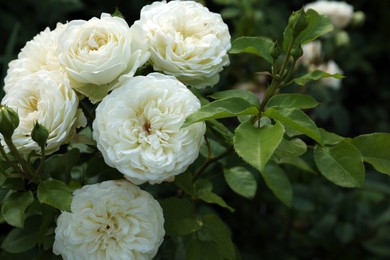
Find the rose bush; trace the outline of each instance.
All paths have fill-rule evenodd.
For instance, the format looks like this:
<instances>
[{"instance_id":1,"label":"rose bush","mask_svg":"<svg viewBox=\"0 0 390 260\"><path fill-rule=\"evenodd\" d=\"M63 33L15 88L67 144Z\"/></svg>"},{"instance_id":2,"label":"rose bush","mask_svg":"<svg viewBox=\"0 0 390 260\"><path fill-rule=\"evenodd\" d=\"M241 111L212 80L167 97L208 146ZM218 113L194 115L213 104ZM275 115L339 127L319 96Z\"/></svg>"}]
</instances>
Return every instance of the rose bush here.
<instances>
[{"instance_id":1,"label":"rose bush","mask_svg":"<svg viewBox=\"0 0 390 260\"><path fill-rule=\"evenodd\" d=\"M219 81L219 74L229 63L229 58L227 52L231 48L229 30L219 14L210 12L207 8L200 4L193 1L172 1L168 2L155 2L142 8L140 20L134 23L141 26L146 31L148 40L150 41L151 62L154 70L163 72L163 73L174 76L187 85L198 87L213 86Z\"/></svg>"},{"instance_id":2,"label":"rose bush","mask_svg":"<svg viewBox=\"0 0 390 260\"><path fill-rule=\"evenodd\" d=\"M127 181L108 181L83 187L75 191L71 206L71 212L62 212L57 221L56 234L53 249L54 253L61 256L67 260L96 259L152 259L156 254L165 234L163 226L164 220L162 210L158 202L148 193Z\"/></svg>"},{"instance_id":3,"label":"rose bush","mask_svg":"<svg viewBox=\"0 0 390 260\"><path fill-rule=\"evenodd\" d=\"M96 110L96 118L93 124L93 135L99 149L103 155L106 163L111 166L116 168L126 176L131 181L138 184L146 182L159 183L165 180L170 180L174 176L184 171L198 156L205 131L205 123L194 124L188 127L181 128L186 116L200 108L200 102L182 83L173 77L157 73L153 73L146 76L141 76L126 78L119 82L119 86L99 104Z\"/></svg>"}]
</instances>

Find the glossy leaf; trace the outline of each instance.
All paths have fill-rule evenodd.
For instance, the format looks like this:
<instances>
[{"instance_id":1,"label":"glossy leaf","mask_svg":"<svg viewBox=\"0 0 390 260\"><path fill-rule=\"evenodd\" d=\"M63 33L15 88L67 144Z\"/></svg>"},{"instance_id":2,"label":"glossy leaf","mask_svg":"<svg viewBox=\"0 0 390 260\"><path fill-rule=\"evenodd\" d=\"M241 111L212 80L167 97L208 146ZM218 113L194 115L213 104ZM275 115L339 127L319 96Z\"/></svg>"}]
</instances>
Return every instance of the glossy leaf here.
<instances>
[{"instance_id":1,"label":"glossy leaf","mask_svg":"<svg viewBox=\"0 0 390 260\"><path fill-rule=\"evenodd\" d=\"M56 179L63 180L64 182L68 182L70 178L70 174L73 167L76 164L80 157L80 153L78 149L72 149L64 154L60 154L52 156L46 161L45 168L45 174L46 176L50 176Z\"/></svg>"},{"instance_id":2,"label":"glossy leaf","mask_svg":"<svg viewBox=\"0 0 390 260\"><path fill-rule=\"evenodd\" d=\"M362 155L356 147L347 141L342 141L331 148L316 146L314 153L315 162L322 175L330 181L340 186L350 188L362 187L364 182L365 172Z\"/></svg>"},{"instance_id":3,"label":"glossy leaf","mask_svg":"<svg viewBox=\"0 0 390 260\"><path fill-rule=\"evenodd\" d=\"M359 136L352 139L352 143L358 148L361 153L363 157L364 161L372 165L377 171L390 175L390 134L386 133L375 133L369 134Z\"/></svg>"},{"instance_id":4,"label":"glossy leaf","mask_svg":"<svg viewBox=\"0 0 390 260\"><path fill-rule=\"evenodd\" d=\"M60 181L54 180L46 180L42 181L38 187L37 196L39 201L46 204L63 211L70 211L70 207L73 195L72 194L72 190L64 183Z\"/></svg>"},{"instance_id":5,"label":"glossy leaf","mask_svg":"<svg viewBox=\"0 0 390 260\"><path fill-rule=\"evenodd\" d=\"M163 210L165 222L164 223L164 229L168 235L177 236L186 235L195 232L201 228L200 224L197 222L193 215L191 203L187 199L169 198L161 201L160 200L160 204Z\"/></svg>"},{"instance_id":6,"label":"glossy leaf","mask_svg":"<svg viewBox=\"0 0 390 260\"><path fill-rule=\"evenodd\" d=\"M321 128L320 129L320 133L324 144L329 145L335 145L340 142L344 140L344 137L343 137L331 132L329 132Z\"/></svg>"},{"instance_id":7,"label":"glossy leaf","mask_svg":"<svg viewBox=\"0 0 390 260\"><path fill-rule=\"evenodd\" d=\"M290 207L292 200L292 187L290 182L286 174L283 169L275 163L271 162L266 165L265 169L261 173L266 184L272 191L279 200L283 202L286 206Z\"/></svg>"},{"instance_id":8,"label":"glossy leaf","mask_svg":"<svg viewBox=\"0 0 390 260\"><path fill-rule=\"evenodd\" d=\"M283 138L284 130L283 126L278 122L274 125L264 125L263 127L259 128L254 127L250 120L243 123L236 129L234 141L234 147L239 156L248 163L260 171L262 171Z\"/></svg>"},{"instance_id":9,"label":"glossy leaf","mask_svg":"<svg viewBox=\"0 0 390 260\"><path fill-rule=\"evenodd\" d=\"M311 120L309 116L302 111L297 109L281 109L273 107L270 107L263 113L267 116L277 121L281 122L284 126L290 127L299 132L306 135L311 138L318 143L322 145L322 140L320 132L315 123Z\"/></svg>"},{"instance_id":10,"label":"glossy leaf","mask_svg":"<svg viewBox=\"0 0 390 260\"><path fill-rule=\"evenodd\" d=\"M27 192L13 192L6 197L3 202L2 210L2 214L6 222L11 225L17 227L23 227L25 218L26 209L31 205L34 200L33 193L29 191Z\"/></svg>"},{"instance_id":11,"label":"glossy leaf","mask_svg":"<svg viewBox=\"0 0 390 260\"><path fill-rule=\"evenodd\" d=\"M199 191L198 189L197 195L199 198L205 202L218 205L229 210L230 212L234 212L235 210L235 209L229 206L223 199L223 198L218 195L207 189L200 189Z\"/></svg>"},{"instance_id":12,"label":"glossy leaf","mask_svg":"<svg viewBox=\"0 0 390 260\"><path fill-rule=\"evenodd\" d=\"M241 98L235 97L230 98L221 99L210 103L203 106L198 110L188 116L185 121L182 127L185 127L193 123L204 121L212 119L217 119L237 116L242 115L255 115L259 113L257 107L251 104L247 101Z\"/></svg>"},{"instance_id":13,"label":"glossy leaf","mask_svg":"<svg viewBox=\"0 0 390 260\"><path fill-rule=\"evenodd\" d=\"M299 94L279 94L272 97L267 104L266 108L271 107L291 108L304 109L308 109L316 107L319 103L312 97L307 95Z\"/></svg>"},{"instance_id":14,"label":"glossy leaf","mask_svg":"<svg viewBox=\"0 0 390 260\"><path fill-rule=\"evenodd\" d=\"M282 139L282 140L275 151L275 153L278 157L282 158L287 157L297 157L302 155L306 153L307 149L306 143L301 140L302 139L296 138L290 139L292 140Z\"/></svg>"},{"instance_id":15,"label":"glossy leaf","mask_svg":"<svg viewBox=\"0 0 390 260\"><path fill-rule=\"evenodd\" d=\"M279 165L280 164L286 164L291 165L295 167L305 171L311 173L315 174L316 172L314 170L306 161L299 157L284 157L278 160Z\"/></svg>"},{"instance_id":16,"label":"glossy leaf","mask_svg":"<svg viewBox=\"0 0 390 260\"><path fill-rule=\"evenodd\" d=\"M295 79L294 82L301 86L305 85L308 81L313 80L317 80L328 77L332 77L337 79L341 79L345 77L339 73L331 74L324 71L319 70L315 70L300 77Z\"/></svg>"},{"instance_id":17,"label":"glossy leaf","mask_svg":"<svg viewBox=\"0 0 390 260\"><path fill-rule=\"evenodd\" d=\"M225 169L224 172L225 179L230 188L235 192L240 195L247 198L252 198L255 196L257 188L257 183L252 173L245 168L243 167L238 166L229 169Z\"/></svg>"},{"instance_id":18,"label":"glossy leaf","mask_svg":"<svg viewBox=\"0 0 390 260\"><path fill-rule=\"evenodd\" d=\"M247 90L242 90L235 89L231 90L227 90L213 93L214 94L212 94L208 96L214 99L221 99L234 97L238 97L243 99L247 101L251 104L257 106L261 105L260 104L260 100L258 96L252 92Z\"/></svg>"},{"instance_id":19,"label":"glossy leaf","mask_svg":"<svg viewBox=\"0 0 390 260\"><path fill-rule=\"evenodd\" d=\"M208 240L213 242L217 245L219 252L224 258L224 259L233 260L237 259L234 245L231 239L231 235L229 229L221 219L215 215L210 214L204 216L202 220L203 226L201 231L203 235L207 236Z\"/></svg>"},{"instance_id":20,"label":"glossy leaf","mask_svg":"<svg viewBox=\"0 0 390 260\"><path fill-rule=\"evenodd\" d=\"M268 62L272 64L273 59L270 53L270 49L274 44L271 40L263 37L239 37L232 42L232 47L229 52L230 54L247 53L254 54L263 58Z\"/></svg>"}]
</instances>

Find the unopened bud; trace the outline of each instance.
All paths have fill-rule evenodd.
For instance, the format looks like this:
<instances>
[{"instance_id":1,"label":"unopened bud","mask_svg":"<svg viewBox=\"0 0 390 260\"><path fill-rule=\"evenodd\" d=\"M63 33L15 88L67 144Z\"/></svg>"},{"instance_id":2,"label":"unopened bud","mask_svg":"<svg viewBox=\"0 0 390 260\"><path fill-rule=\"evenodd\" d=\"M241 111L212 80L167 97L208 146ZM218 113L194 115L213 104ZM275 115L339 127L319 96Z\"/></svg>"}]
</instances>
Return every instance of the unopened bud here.
<instances>
[{"instance_id":1,"label":"unopened bud","mask_svg":"<svg viewBox=\"0 0 390 260\"><path fill-rule=\"evenodd\" d=\"M339 30L335 36L335 40L336 46L345 46L349 45L350 41L350 39L349 34L345 31L341 30L340 32Z\"/></svg>"},{"instance_id":2,"label":"unopened bud","mask_svg":"<svg viewBox=\"0 0 390 260\"><path fill-rule=\"evenodd\" d=\"M291 50L291 55L295 60L302 56L303 54L303 50L301 46L300 45L295 47Z\"/></svg>"},{"instance_id":3,"label":"unopened bud","mask_svg":"<svg viewBox=\"0 0 390 260\"><path fill-rule=\"evenodd\" d=\"M4 105L0 105L0 132L3 136L5 138L11 138L16 128L18 127L19 123L19 119L18 115L13 109L9 107Z\"/></svg>"},{"instance_id":4,"label":"unopened bud","mask_svg":"<svg viewBox=\"0 0 390 260\"><path fill-rule=\"evenodd\" d=\"M31 136L34 142L35 141L40 147L45 146L49 135L49 131L42 125L37 122L36 122L33 129L32 128Z\"/></svg>"},{"instance_id":5,"label":"unopened bud","mask_svg":"<svg viewBox=\"0 0 390 260\"><path fill-rule=\"evenodd\" d=\"M275 42L272 47L271 47L269 51L270 51L270 54L275 61L280 55L281 53L281 50L278 44L276 43L278 42Z\"/></svg>"},{"instance_id":6,"label":"unopened bud","mask_svg":"<svg viewBox=\"0 0 390 260\"><path fill-rule=\"evenodd\" d=\"M352 22L351 20L352 25L356 26L360 26L365 22L366 16L364 12L362 11L357 11L356 13L355 11L352 17Z\"/></svg>"},{"instance_id":7,"label":"unopened bud","mask_svg":"<svg viewBox=\"0 0 390 260\"><path fill-rule=\"evenodd\" d=\"M292 30L293 37L295 37L307 28L308 24L306 14L302 8L301 10L292 13L289 19L289 25L291 26Z\"/></svg>"}]
</instances>

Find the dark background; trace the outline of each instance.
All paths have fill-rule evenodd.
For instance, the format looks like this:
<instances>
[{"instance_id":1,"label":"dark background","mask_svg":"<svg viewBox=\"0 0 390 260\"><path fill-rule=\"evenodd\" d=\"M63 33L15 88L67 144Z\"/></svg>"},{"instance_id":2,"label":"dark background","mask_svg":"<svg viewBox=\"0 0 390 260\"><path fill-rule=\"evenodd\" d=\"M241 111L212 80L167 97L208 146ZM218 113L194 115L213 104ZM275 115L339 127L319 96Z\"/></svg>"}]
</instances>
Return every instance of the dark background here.
<instances>
[{"instance_id":1,"label":"dark background","mask_svg":"<svg viewBox=\"0 0 390 260\"><path fill-rule=\"evenodd\" d=\"M390 257L390 183L387 176L380 175L368 166L365 188L358 190L346 190L330 184L320 177L300 173L293 169L288 174L294 185L294 200L292 209L287 208L277 201L261 180L258 193L253 200L248 200L226 192L224 197L237 211L233 214L224 211L220 213L232 230L234 241L237 245L244 259L385 259ZM390 15L390 0L356 0L347 2L353 5L355 10L363 11L367 17L361 26L350 27L346 29L350 37L350 44L332 52L332 58L340 65L346 77L339 91L327 90L327 97L322 110L313 111L312 115L320 126L348 137L374 132L390 132ZM89 19L94 16L100 16L101 12L114 13L116 6L123 14L129 24L138 19L141 7L153 1L131 0L116 1L98 0L46 0L38 1L26 0L12 1L0 0L0 70L2 80L6 74L8 62L16 57L21 48L38 33L47 27L54 29L57 22L64 22L74 19ZM280 39L290 13L302 7L305 1L239 0L208 0L203 2L213 11L222 13L231 30L232 37L260 35ZM231 58L231 66L222 73L221 81L216 88L227 89L243 82L255 81L254 72L268 69L265 63L255 57L243 56Z\"/></svg>"}]
</instances>

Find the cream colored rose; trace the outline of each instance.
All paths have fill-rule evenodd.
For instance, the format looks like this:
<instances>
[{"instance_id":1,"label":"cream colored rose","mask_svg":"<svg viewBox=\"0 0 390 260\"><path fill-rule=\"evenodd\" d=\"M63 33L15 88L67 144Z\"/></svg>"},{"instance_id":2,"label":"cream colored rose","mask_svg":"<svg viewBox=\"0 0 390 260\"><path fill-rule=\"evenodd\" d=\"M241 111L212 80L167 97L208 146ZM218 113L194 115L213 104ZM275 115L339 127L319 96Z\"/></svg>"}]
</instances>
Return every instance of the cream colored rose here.
<instances>
[{"instance_id":1,"label":"cream colored rose","mask_svg":"<svg viewBox=\"0 0 390 260\"><path fill-rule=\"evenodd\" d=\"M78 106L79 102L76 94L70 86L68 81L64 74L58 71L48 71L42 70L19 79L3 98L2 103L17 111L20 121L19 125L16 129L12 137L13 142L20 152L27 154L33 151L40 152L40 147L31 139L31 132L36 121L46 127L49 132L46 149L47 154L57 151L61 145L67 142L77 127L86 125L86 120Z\"/></svg>"},{"instance_id":2,"label":"cream colored rose","mask_svg":"<svg viewBox=\"0 0 390 260\"><path fill-rule=\"evenodd\" d=\"M71 206L71 212L62 212L57 221L53 251L56 255L60 255L66 260L88 260L92 259L111 260L151 260L156 254L165 234L163 226L164 222L163 213L159 203L148 193L127 181L107 181L102 183L85 186L75 191Z\"/></svg>"},{"instance_id":3,"label":"cream colored rose","mask_svg":"<svg viewBox=\"0 0 390 260\"><path fill-rule=\"evenodd\" d=\"M96 118L93 124L93 136L107 164L116 168L134 183L139 184L146 182L159 183L165 180L171 180L174 176L183 172L198 156L205 131L205 123L196 123L184 128L181 128L186 116L200 108L200 102L183 84L174 77L157 73L153 73L146 76L137 76L120 82L121 86L105 97L96 110Z\"/></svg>"},{"instance_id":4,"label":"cream colored rose","mask_svg":"<svg viewBox=\"0 0 390 260\"><path fill-rule=\"evenodd\" d=\"M337 28L343 28L347 26L351 22L353 15L353 6L346 3L347 2L332 1L321 0L308 4L304 6L305 11L312 9L320 14L325 15L329 18L333 25Z\"/></svg>"},{"instance_id":5,"label":"cream colored rose","mask_svg":"<svg viewBox=\"0 0 390 260\"><path fill-rule=\"evenodd\" d=\"M231 47L229 30L219 14L210 12L207 8L193 1L172 1L168 2L154 2L153 4L145 6L141 11L141 15L140 20L135 23L141 25L146 32L151 45L151 60L154 70L159 71L176 77L185 84L197 87L211 86L217 83L219 79L219 74L229 63L229 58L227 52Z\"/></svg>"},{"instance_id":6,"label":"cream colored rose","mask_svg":"<svg viewBox=\"0 0 390 260\"><path fill-rule=\"evenodd\" d=\"M57 50L58 44L58 40L60 33L65 29L65 25L58 23L55 29L52 31L48 28L37 35L23 47L18 55L18 58L10 62L7 74L4 80L5 84L4 91L7 92L14 87L21 78L35 73L41 70L54 71L63 71L58 59L58 54ZM63 77L67 77L65 73Z\"/></svg>"},{"instance_id":7,"label":"cream colored rose","mask_svg":"<svg viewBox=\"0 0 390 260\"><path fill-rule=\"evenodd\" d=\"M75 20L68 23L65 31L60 35L59 44L59 59L61 64L73 80L72 85L76 90L87 96L95 103L99 101L111 90L113 85L121 74L134 75L137 69L145 63L149 57L148 49L149 45L145 38L143 30L139 26L135 25L130 28L124 19L103 13L100 19L95 17L87 21L81 20Z\"/></svg>"},{"instance_id":8,"label":"cream colored rose","mask_svg":"<svg viewBox=\"0 0 390 260\"><path fill-rule=\"evenodd\" d=\"M322 45L320 41L313 41L302 45L303 55L298 59L298 63L302 63L303 65L308 66L314 64L316 64L321 61L322 57Z\"/></svg>"}]
</instances>

